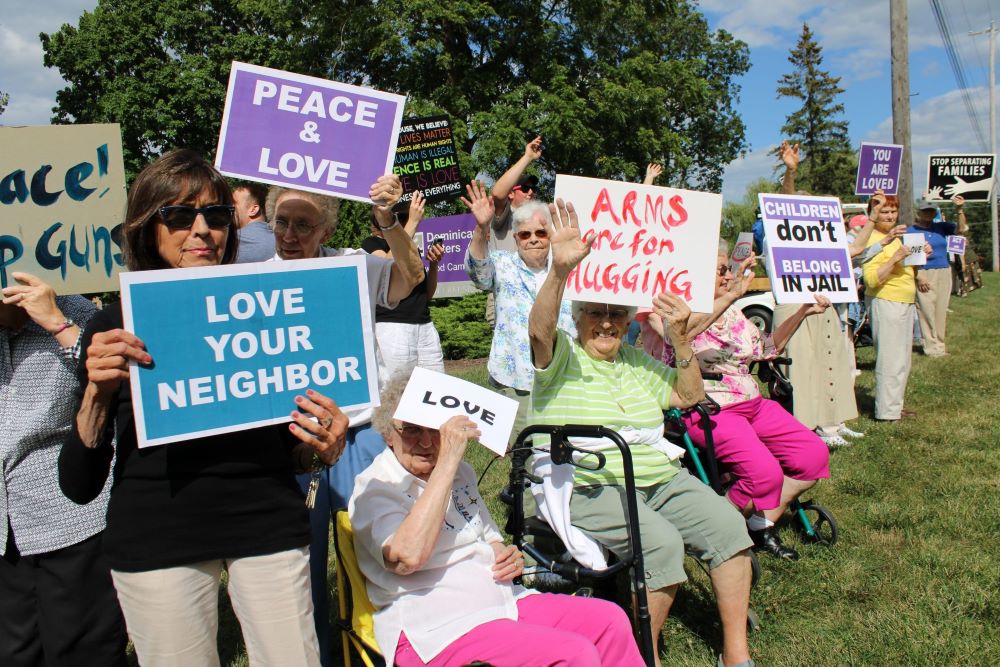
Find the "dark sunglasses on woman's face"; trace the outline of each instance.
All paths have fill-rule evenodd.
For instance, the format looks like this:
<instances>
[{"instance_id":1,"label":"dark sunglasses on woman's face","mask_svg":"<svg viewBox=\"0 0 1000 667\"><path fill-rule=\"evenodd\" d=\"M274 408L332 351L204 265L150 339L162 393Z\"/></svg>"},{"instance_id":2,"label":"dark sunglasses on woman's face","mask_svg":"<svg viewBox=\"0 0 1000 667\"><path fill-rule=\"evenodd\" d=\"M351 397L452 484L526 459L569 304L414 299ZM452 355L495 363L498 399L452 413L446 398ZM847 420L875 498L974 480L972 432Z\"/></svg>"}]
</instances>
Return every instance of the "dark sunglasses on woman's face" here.
<instances>
[{"instance_id":1,"label":"dark sunglasses on woman's face","mask_svg":"<svg viewBox=\"0 0 1000 667\"><path fill-rule=\"evenodd\" d=\"M548 233L546 229L540 229L532 231L519 231L515 233L516 238L522 241L530 239L533 235L540 239L545 239L548 237Z\"/></svg>"},{"instance_id":2,"label":"dark sunglasses on woman's face","mask_svg":"<svg viewBox=\"0 0 1000 667\"><path fill-rule=\"evenodd\" d=\"M513 188L514 191L519 191L525 194L536 191L535 186L529 185L518 185Z\"/></svg>"},{"instance_id":3,"label":"dark sunglasses on woman's face","mask_svg":"<svg viewBox=\"0 0 1000 667\"><path fill-rule=\"evenodd\" d=\"M198 214L203 216L208 227L216 230L225 229L233 224L235 207L231 205L212 205L200 208L183 205L162 206L158 211L163 222L168 229L176 231L191 229Z\"/></svg>"},{"instance_id":4,"label":"dark sunglasses on woman's face","mask_svg":"<svg viewBox=\"0 0 1000 667\"><path fill-rule=\"evenodd\" d=\"M718 276L722 277L733 271L729 265L725 265L718 268Z\"/></svg>"}]
</instances>

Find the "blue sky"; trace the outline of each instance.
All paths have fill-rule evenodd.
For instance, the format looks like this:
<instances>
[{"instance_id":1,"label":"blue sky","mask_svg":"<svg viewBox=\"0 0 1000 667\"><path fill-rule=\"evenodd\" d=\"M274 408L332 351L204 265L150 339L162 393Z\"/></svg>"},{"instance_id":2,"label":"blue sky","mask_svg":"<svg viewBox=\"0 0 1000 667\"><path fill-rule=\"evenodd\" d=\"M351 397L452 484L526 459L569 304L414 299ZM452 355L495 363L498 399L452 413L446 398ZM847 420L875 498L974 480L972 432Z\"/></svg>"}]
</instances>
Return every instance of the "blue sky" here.
<instances>
[{"instance_id":1,"label":"blue sky","mask_svg":"<svg viewBox=\"0 0 1000 667\"><path fill-rule=\"evenodd\" d=\"M803 21L809 23L824 51L824 67L842 80L844 103L852 141L892 141L888 0L699 0L712 28L724 28L749 45L752 67L739 82L742 88L738 108L746 124L750 151L728 167L722 191L727 200L741 198L747 182L772 173L774 162L767 152L781 141L780 129L795 103L775 98L778 77L789 70L788 51L797 41ZM925 187L927 154L934 152L988 152L988 36L970 37L965 33L986 28L993 17L1000 19L1000 0L944 0L945 6L986 140L983 146L973 130L939 35L929 0L912 0L909 5L910 21L911 120L915 191ZM64 84L56 71L43 68L38 32L54 32L64 23L76 23L80 14L96 5L95 0L48 0L44 3L0 0L0 89L11 94L11 103L0 120L7 125L48 124L56 92Z\"/></svg>"}]
</instances>

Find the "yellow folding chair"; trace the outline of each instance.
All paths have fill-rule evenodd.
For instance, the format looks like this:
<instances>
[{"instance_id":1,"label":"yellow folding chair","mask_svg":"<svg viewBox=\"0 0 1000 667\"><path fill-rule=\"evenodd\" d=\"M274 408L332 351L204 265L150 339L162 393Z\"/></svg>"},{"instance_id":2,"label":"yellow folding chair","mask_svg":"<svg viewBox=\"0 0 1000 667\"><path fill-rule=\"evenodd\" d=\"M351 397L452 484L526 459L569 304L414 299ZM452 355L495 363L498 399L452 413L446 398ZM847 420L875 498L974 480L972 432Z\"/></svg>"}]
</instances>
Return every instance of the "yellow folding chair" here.
<instances>
[{"instance_id":1,"label":"yellow folding chair","mask_svg":"<svg viewBox=\"0 0 1000 667\"><path fill-rule=\"evenodd\" d=\"M352 647L366 667L375 667L376 661L381 664L381 653L375 639L373 617L375 610L368 598L365 578L360 569L355 552L352 527L346 510L339 510L336 514L334 536L334 543L337 562L336 575L338 594L338 623L340 627L345 667L351 665L351 651Z\"/></svg>"}]
</instances>

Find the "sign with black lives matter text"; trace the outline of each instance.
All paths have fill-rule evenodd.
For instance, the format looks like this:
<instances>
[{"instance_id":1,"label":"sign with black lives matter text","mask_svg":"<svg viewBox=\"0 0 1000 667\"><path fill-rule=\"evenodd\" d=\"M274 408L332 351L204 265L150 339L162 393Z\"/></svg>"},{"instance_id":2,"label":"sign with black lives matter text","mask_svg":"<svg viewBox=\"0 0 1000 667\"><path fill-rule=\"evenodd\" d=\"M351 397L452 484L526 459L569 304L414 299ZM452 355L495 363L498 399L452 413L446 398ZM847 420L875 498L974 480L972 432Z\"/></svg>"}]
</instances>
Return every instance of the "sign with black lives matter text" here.
<instances>
[{"instance_id":1,"label":"sign with black lives matter text","mask_svg":"<svg viewBox=\"0 0 1000 667\"><path fill-rule=\"evenodd\" d=\"M16 284L11 272L28 272L51 285L57 294L77 294L118 290L118 273L123 265L121 235L126 199L125 178L120 127L116 124L91 125L61 125L0 128L0 288Z\"/></svg>"},{"instance_id":2,"label":"sign with black lives matter text","mask_svg":"<svg viewBox=\"0 0 1000 667\"><path fill-rule=\"evenodd\" d=\"M665 291L681 297L693 311L707 313L713 311L716 261L723 198L717 194L558 174L554 196L574 205L579 218L580 231L584 238L596 236L591 252L568 276L566 296L573 299L650 308L653 297Z\"/></svg>"},{"instance_id":3,"label":"sign with black lives matter text","mask_svg":"<svg viewBox=\"0 0 1000 667\"><path fill-rule=\"evenodd\" d=\"M960 195L968 202L988 202L995 172L995 154L966 154L964 155L929 155L928 160L928 182L927 189L930 199L936 201L950 201L953 196Z\"/></svg>"},{"instance_id":4,"label":"sign with black lives matter text","mask_svg":"<svg viewBox=\"0 0 1000 667\"><path fill-rule=\"evenodd\" d=\"M291 421L290 413L297 408L293 398L311 388L334 400L342 410L378 405L377 381L367 278L363 256L352 256L123 273L120 277L125 328L139 336L154 361L150 366L131 365L130 378L139 447L152 446Z\"/></svg>"},{"instance_id":5,"label":"sign with black lives matter text","mask_svg":"<svg viewBox=\"0 0 1000 667\"><path fill-rule=\"evenodd\" d=\"M857 293L839 199L835 198L760 193L759 201L766 239L768 272L776 304L813 303L817 294L824 296L834 303L849 303L858 301Z\"/></svg>"},{"instance_id":6,"label":"sign with black lives matter text","mask_svg":"<svg viewBox=\"0 0 1000 667\"><path fill-rule=\"evenodd\" d=\"M380 177L389 173L394 159L398 132L406 97L376 90L233 61L217 152L216 167L226 175L370 203L369 188Z\"/></svg>"},{"instance_id":7,"label":"sign with black lives matter text","mask_svg":"<svg viewBox=\"0 0 1000 667\"><path fill-rule=\"evenodd\" d=\"M414 192L420 190L429 204L457 199L462 195L463 189L457 154L449 118L445 114L426 117L405 119L402 124L397 144L393 173L400 177L404 192L401 202L409 202Z\"/></svg>"}]
</instances>

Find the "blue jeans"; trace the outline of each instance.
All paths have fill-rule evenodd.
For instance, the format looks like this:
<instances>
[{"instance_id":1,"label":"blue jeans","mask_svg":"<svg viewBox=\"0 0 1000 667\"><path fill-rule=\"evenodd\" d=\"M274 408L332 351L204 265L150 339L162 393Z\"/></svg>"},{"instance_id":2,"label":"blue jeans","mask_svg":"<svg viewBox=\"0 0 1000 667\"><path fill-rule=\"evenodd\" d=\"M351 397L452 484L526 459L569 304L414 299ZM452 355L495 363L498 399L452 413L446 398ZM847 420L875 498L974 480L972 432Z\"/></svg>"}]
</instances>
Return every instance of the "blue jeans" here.
<instances>
[{"instance_id":1,"label":"blue jeans","mask_svg":"<svg viewBox=\"0 0 1000 667\"><path fill-rule=\"evenodd\" d=\"M331 520L335 511L346 507L353 492L355 477L370 465L374 458L386 448L385 440L368 424L358 427L350 428L347 433L345 449L341 457L335 465L322 472L314 508L310 512L311 535L310 556L310 572L316 632L319 641L320 655L322 667L331 667L333 663L330 647L329 599L327 579L329 552L329 533ZM311 474L304 474L297 477L300 485L305 492L310 482Z\"/></svg>"}]
</instances>

